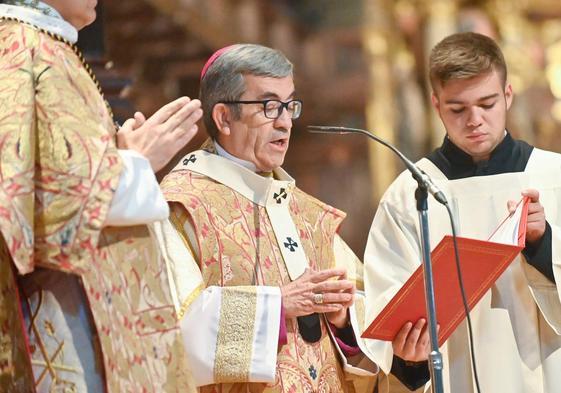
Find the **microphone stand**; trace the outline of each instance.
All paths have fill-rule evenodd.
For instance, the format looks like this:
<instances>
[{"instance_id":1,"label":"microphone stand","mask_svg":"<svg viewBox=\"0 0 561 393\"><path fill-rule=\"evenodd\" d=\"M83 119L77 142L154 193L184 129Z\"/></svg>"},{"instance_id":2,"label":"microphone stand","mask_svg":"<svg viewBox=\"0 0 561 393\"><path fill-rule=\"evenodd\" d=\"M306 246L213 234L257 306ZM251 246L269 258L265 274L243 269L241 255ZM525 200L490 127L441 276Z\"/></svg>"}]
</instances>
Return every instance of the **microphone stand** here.
<instances>
[{"instance_id":1,"label":"microphone stand","mask_svg":"<svg viewBox=\"0 0 561 393\"><path fill-rule=\"evenodd\" d=\"M445 205L448 203L443 193L434 186L428 176L398 150L384 140L365 130L355 128L320 126L308 126L308 131L312 133L324 133L339 134L356 133L364 135L378 142L392 150L403 162L418 184L415 194L417 210L419 216L423 262L424 282L426 302L431 349L429 356L429 366L431 377L431 388L433 393L444 393L442 372L443 368L442 354L439 350L438 344L437 323L432 268L430 250L429 228L428 221L428 193L430 192L435 198L439 202Z\"/></svg>"}]
</instances>

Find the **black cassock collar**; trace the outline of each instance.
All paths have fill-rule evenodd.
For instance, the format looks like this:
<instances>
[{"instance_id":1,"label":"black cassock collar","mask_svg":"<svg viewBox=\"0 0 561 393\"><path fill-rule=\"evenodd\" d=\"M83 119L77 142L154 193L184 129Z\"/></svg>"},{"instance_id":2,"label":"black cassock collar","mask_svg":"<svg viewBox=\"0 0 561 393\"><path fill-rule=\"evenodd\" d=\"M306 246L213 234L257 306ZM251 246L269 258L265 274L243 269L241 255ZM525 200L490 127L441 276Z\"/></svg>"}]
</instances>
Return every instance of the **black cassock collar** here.
<instances>
[{"instance_id":1,"label":"black cassock collar","mask_svg":"<svg viewBox=\"0 0 561 393\"><path fill-rule=\"evenodd\" d=\"M524 171L534 146L532 146L523 141L513 139L508 131L505 137L492 153L489 160L474 163L470 155L469 155L453 144L447 136L445 137L442 145L431 153L426 157L450 180L460 179L475 176L484 176L515 172L520 172Z\"/></svg>"}]
</instances>

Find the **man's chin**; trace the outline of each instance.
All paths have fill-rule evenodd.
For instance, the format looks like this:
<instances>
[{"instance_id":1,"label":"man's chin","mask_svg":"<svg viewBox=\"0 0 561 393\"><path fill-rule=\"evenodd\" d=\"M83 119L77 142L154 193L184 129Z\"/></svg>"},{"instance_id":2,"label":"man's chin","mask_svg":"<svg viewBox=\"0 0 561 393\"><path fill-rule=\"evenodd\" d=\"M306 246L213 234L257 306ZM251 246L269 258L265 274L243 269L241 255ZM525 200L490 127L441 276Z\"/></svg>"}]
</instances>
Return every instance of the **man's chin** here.
<instances>
[{"instance_id":1,"label":"man's chin","mask_svg":"<svg viewBox=\"0 0 561 393\"><path fill-rule=\"evenodd\" d=\"M90 25L96 20L97 14L94 8L88 17L88 18L81 21L75 25L73 26L78 30L80 30Z\"/></svg>"},{"instance_id":2,"label":"man's chin","mask_svg":"<svg viewBox=\"0 0 561 393\"><path fill-rule=\"evenodd\" d=\"M279 161L279 160L263 162L259 165L257 166L261 172L271 172L281 167L284 161L284 159Z\"/></svg>"},{"instance_id":3,"label":"man's chin","mask_svg":"<svg viewBox=\"0 0 561 393\"><path fill-rule=\"evenodd\" d=\"M475 160L473 161L487 160L490 156L494 148L487 144L483 144L484 145L477 146L476 148L468 149L466 152Z\"/></svg>"}]
</instances>

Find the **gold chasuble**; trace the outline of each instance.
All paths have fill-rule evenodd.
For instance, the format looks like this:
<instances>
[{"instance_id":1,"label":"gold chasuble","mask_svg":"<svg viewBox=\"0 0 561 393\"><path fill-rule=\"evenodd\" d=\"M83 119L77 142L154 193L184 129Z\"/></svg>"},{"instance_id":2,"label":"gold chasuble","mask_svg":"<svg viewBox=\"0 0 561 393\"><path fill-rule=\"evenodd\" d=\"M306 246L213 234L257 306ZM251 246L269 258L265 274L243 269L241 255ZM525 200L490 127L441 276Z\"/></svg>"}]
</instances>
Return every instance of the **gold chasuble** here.
<instances>
[{"instance_id":1,"label":"gold chasuble","mask_svg":"<svg viewBox=\"0 0 561 393\"><path fill-rule=\"evenodd\" d=\"M141 392L190 391L183 362L184 355L166 273L147 226L102 229L123 167L113 140L115 129L104 100L82 62L69 44L31 26L14 20L2 19L0 25L0 265L0 384L2 392Z\"/></svg>"},{"instance_id":2,"label":"gold chasuble","mask_svg":"<svg viewBox=\"0 0 561 393\"><path fill-rule=\"evenodd\" d=\"M300 334L296 319L286 319L287 343L279 346L280 302L280 287L299 277L307 267L320 270L336 267L335 243L344 249L346 263L354 265L349 271L350 279L356 279L360 262L335 233L346 215L297 189L294 182L281 168L274 171L275 178L261 176L228 159L213 153L214 145L206 143L206 148L187 155L163 181L161 187L172 208L172 222L197 259L201 287L193 293L194 283L188 285L191 289L178 299L185 315L181 322L191 367L200 392L347 392L356 389L348 380L344 369L353 369L373 384L373 373L350 366L341 354L324 318L320 315L321 339L314 343L306 342Z\"/></svg>"}]
</instances>

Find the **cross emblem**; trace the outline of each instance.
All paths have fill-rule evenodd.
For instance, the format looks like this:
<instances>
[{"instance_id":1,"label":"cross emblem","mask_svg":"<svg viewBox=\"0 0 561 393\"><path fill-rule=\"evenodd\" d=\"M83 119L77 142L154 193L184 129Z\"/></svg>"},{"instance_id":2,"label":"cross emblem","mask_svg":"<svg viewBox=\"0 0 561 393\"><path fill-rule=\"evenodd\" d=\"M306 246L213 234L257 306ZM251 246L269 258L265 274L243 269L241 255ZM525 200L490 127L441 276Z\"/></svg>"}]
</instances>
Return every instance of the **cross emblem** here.
<instances>
[{"instance_id":1,"label":"cross emblem","mask_svg":"<svg viewBox=\"0 0 561 393\"><path fill-rule=\"evenodd\" d=\"M280 189L279 193L274 193L273 198L276 200L277 204L281 204L282 203L282 199L286 199L287 198L287 194L285 188L280 188Z\"/></svg>"},{"instance_id":2,"label":"cross emblem","mask_svg":"<svg viewBox=\"0 0 561 393\"><path fill-rule=\"evenodd\" d=\"M288 249L292 252L294 252L298 245L295 241L290 238L292 237L287 237L286 240L288 241L284 242L284 247Z\"/></svg>"},{"instance_id":3,"label":"cross emblem","mask_svg":"<svg viewBox=\"0 0 561 393\"><path fill-rule=\"evenodd\" d=\"M188 158L184 159L182 163L184 164L182 165L188 165L190 163L195 163L197 158L196 158L195 154L191 154Z\"/></svg>"}]
</instances>

